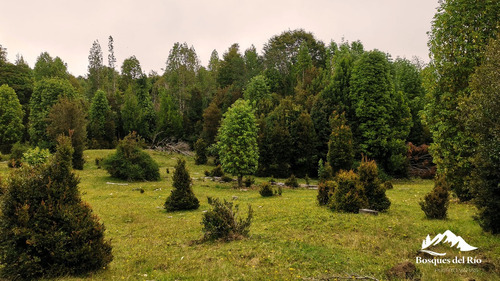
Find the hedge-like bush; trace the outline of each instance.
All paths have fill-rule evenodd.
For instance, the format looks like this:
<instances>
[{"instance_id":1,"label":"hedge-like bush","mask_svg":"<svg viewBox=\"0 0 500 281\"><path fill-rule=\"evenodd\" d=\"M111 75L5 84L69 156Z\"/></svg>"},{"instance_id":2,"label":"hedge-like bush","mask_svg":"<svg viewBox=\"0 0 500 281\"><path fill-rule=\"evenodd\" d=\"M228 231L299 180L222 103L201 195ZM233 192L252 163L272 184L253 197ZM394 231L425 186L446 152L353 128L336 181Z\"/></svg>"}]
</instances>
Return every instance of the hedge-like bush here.
<instances>
[{"instance_id":1,"label":"hedge-like bush","mask_svg":"<svg viewBox=\"0 0 500 281\"><path fill-rule=\"evenodd\" d=\"M359 182L358 176L352 171L341 171L337 174L336 179L338 185L333 194L330 200L329 205L331 209L335 211L357 213L359 212L359 209L368 207L368 201L365 194L364 190Z\"/></svg>"},{"instance_id":2,"label":"hedge-like bush","mask_svg":"<svg viewBox=\"0 0 500 281\"><path fill-rule=\"evenodd\" d=\"M390 207L391 203L385 193L385 190L379 177L377 165L373 160L369 161L364 157L358 169L358 175L360 184L363 189L368 200L368 208L379 211L386 211Z\"/></svg>"},{"instance_id":3,"label":"hedge-like bush","mask_svg":"<svg viewBox=\"0 0 500 281\"><path fill-rule=\"evenodd\" d=\"M318 188L318 193L317 198L319 205L323 206L328 204L334 192L338 185L337 182L333 181L325 181L327 182L323 182L319 183Z\"/></svg>"}]
</instances>

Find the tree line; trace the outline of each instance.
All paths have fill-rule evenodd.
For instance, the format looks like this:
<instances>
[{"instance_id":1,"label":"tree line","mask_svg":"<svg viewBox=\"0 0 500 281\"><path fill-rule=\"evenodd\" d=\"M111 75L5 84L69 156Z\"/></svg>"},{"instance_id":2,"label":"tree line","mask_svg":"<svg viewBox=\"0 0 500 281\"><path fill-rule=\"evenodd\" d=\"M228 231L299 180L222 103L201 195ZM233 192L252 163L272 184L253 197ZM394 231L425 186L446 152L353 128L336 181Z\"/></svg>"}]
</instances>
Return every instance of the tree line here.
<instances>
[{"instance_id":1,"label":"tree line","mask_svg":"<svg viewBox=\"0 0 500 281\"><path fill-rule=\"evenodd\" d=\"M59 57L53 57L46 52L40 54L32 70L20 56L14 64L7 61L4 48L0 68L0 84L9 85L2 92L10 91L8 103L2 105L15 118L1 125L9 127L2 138L2 151L8 153L13 144L20 141L54 151L57 135L73 130L74 147L103 148L114 148L118 140L134 130L151 145L169 141L185 141L192 145L201 138L208 149L216 142L217 131L223 115L236 100L242 98L251 102L258 122L259 162L258 174L285 177L291 174L316 176L318 159L326 159L331 132L337 119L342 118L343 126L352 132L352 155L359 160L361 153L379 161L386 171L395 175L405 175L406 143L410 141L416 144L429 143L429 134L417 113L422 109L425 92L422 84L423 66L420 62L397 58L393 60L390 55L376 50L366 51L360 41L326 44L316 39L312 33L300 30L286 31L269 39L260 55L253 46L244 51L235 43L220 57L214 49L207 67L202 66L194 48L184 43L175 43L168 56L163 74L152 72L145 74L135 55L125 59L119 72L117 68L112 36L108 43L108 63L104 64L104 56L100 43L96 40L90 47L88 72L85 77L75 77L68 73L66 63Z\"/></svg>"}]
</instances>

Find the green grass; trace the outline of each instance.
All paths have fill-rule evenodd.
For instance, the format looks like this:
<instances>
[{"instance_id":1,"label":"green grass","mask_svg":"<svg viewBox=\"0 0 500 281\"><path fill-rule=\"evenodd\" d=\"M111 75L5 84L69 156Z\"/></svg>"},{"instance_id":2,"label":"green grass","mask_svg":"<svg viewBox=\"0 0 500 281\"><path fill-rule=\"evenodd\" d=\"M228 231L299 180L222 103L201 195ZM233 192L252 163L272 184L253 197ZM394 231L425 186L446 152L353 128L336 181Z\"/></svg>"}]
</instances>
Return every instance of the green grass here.
<instances>
[{"instance_id":1,"label":"green grass","mask_svg":"<svg viewBox=\"0 0 500 281\"><path fill-rule=\"evenodd\" d=\"M498 273L500 266L500 237L484 233L473 219L475 208L469 204L458 204L455 200L450 204L448 220L426 220L418 203L432 187L432 182L423 180L399 181L394 184L394 189L386 192L392 203L388 212L376 216L335 213L324 207L319 207L316 202L317 191L305 189L285 189L281 197L264 198L260 196L257 189L237 190L226 184L203 180L205 170L211 170L211 166L196 166L192 158L186 157L190 176L195 178L193 190L201 203L199 210L183 212L166 213L162 206L172 187L172 175L178 155L158 152L150 152L161 168L162 181L129 183L111 178L105 170L97 169L94 162L96 157L104 157L113 151L107 150L91 150L85 152L86 163L84 171L76 171L81 180L80 189L83 199L89 203L106 227L106 237L112 240L114 259L109 267L89 276L61 278L60 280L297 280L354 274L384 280L386 271L393 266L404 261L413 262L424 238L429 234L433 236L448 229L480 249L462 255L479 257L485 262L491 263L498 269L486 272L482 267L467 265L436 266L425 264L416 265L422 274L422 280L499 280ZM201 222L203 211L208 209L207 196L231 200L235 196L243 215L246 215L246 205L250 203L255 211L249 238L231 242L191 243L203 236ZM0 175L8 175L7 165L3 162L0 166ZM258 184L266 179L256 178ZM141 193L135 188L142 188L145 192ZM166 175L166 168L170 169L170 174ZM107 184L118 183L127 185Z\"/></svg>"}]
</instances>

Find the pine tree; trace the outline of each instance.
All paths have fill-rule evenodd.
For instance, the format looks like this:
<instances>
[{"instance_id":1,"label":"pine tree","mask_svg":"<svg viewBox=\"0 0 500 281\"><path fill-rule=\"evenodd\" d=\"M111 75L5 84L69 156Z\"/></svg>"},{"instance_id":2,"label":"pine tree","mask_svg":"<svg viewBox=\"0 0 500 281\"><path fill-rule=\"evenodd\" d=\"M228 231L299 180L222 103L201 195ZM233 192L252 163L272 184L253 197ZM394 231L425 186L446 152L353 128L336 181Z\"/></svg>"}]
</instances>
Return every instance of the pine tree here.
<instances>
[{"instance_id":1,"label":"pine tree","mask_svg":"<svg viewBox=\"0 0 500 281\"><path fill-rule=\"evenodd\" d=\"M178 159L177 163L173 177L173 186L174 188L164 204L165 208L168 212L174 211L185 210L191 210L199 208L199 200L195 196L191 187L191 178L186 168L186 164L185 160Z\"/></svg>"},{"instance_id":2,"label":"pine tree","mask_svg":"<svg viewBox=\"0 0 500 281\"><path fill-rule=\"evenodd\" d=\"M73 168L81 170L83 169L84 162L83 154L85 147L87 136L87 126L86 113L84 107L84 102L81 100L73 100L62 98L51 109L48 115L48 124L47 133L55 140L62 134L70 137L74 151L72 160Z\"/></svg>"},{"instance_id":3,"label":"pine tree","mask_svg":"<svg viewBox=\"0 0 500 281\"><path fill-rule=\"evenodd\" d=\"M97 148L108 148L112 147L115 140L115 125L111 113L111 109L108 102L105 91L98 90L93 97L89 112L89 126L88 135L91 142L92 147Z\"/></svg>"},{"instance_id":4,"label":"pine tree","mask_svg":"<svg viewBox=\"0 0 500 281\"><path fill-rule=\"evenodd\" d=\"M331 124L332 130L328 144L328 148L327 161L331 164L332 168L334 174L342 170L350 170L353 164L354 160L354 153L353 140L352 133L350 127L345 123L347 123L344 112L342 115L335 114L331 120Z\"/></svg>"},{"instance_id":5,"label":"pine tree","mask_svg":"<svg viewBox=\"0 0 500 281\"><path fill-rule=\"evenodd\" d=\"M93 214L88 204L82 201L78 189L79 180L71 170L72 147L69 137L60 137L56 154L48 164L35 167L24 167L14 173L8 184L2 207L0 223L0 260L2 264L1 275L10 280L31 280L43 278L52 278L69 275L79 275L102 269L110 263L113 258L109 241L104 239L104 227L99 221L98 217Z\"/></svg>"}]
</instances>

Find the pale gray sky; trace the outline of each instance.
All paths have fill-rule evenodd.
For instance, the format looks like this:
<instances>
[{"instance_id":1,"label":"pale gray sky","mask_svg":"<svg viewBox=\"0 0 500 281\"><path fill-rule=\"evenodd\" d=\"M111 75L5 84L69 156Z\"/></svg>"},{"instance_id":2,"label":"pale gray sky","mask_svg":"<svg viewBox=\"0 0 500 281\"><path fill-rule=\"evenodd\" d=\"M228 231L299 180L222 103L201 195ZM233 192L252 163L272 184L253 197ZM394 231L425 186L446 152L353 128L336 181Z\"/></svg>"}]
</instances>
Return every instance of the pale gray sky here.
<instances>
[{"instance_id":1,"label":"pale gray sky","mask_svg":"<svg viewBox=\"0 0 500 281\"><path fill-rule=\"evenodd\" d=\"M290 29L303 28L327 44L332 40L339 42L344 38L348 41L361 40L366 49L377 49L391 54L394 58L398 56L410 59L415 55L428 62L427 32L431 26L431 21L438 5L438 0L255 0L248 1L216 0L207 1L197 0L79 0L8 0L1 4L0 19L0 44L7 48L9 61L14 62L17 54L22 54L32 68L40 52L47 51L53 57L58 56L68 64L69 72L76 76L87 74L88 54L94 40L98 39L103 50L105 64L107 64L108 35L113 36L118 70L125 58L135 54L147 74L151 69L161 73L170 50L176 41L194 46L202 64L206 66L212 50L217 48L220 58L232 43L239 43L242 52L253 44L260 53L263 46L272 36Z\"/></svg>"}]
</instances>

